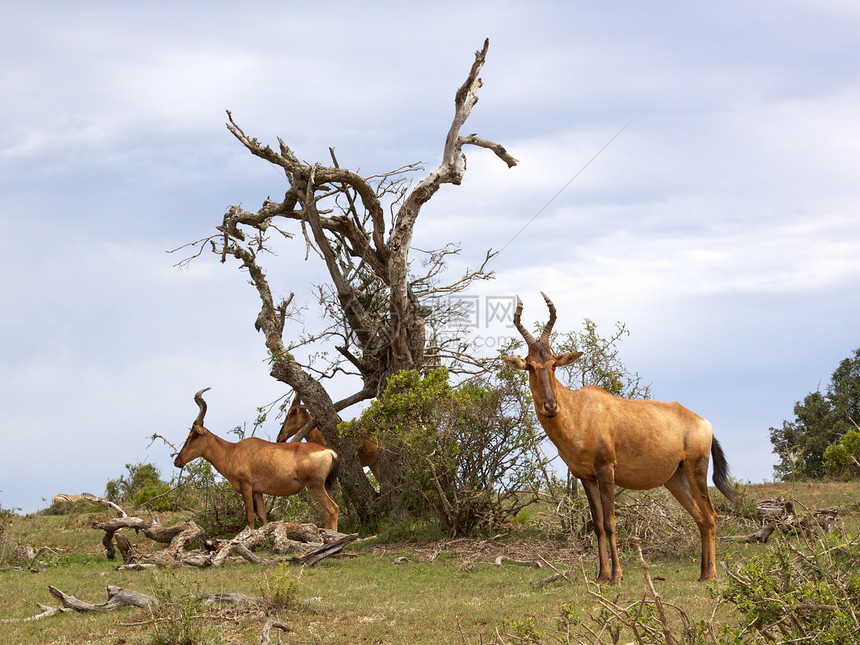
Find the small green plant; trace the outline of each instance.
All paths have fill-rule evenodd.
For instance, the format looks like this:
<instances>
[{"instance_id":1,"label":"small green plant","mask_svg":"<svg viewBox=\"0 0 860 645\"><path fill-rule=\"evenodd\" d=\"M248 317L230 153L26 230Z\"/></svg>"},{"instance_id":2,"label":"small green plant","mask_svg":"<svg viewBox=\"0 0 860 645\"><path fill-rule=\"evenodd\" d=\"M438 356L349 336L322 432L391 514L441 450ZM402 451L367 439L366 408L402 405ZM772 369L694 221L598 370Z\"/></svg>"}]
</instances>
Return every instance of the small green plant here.
<instances>
[{"instance_id":1,"label":"small green plant","mask_svg":"<svg viewBox=\"0 0 860 645\"><path fill-rule=\"evenodd\" d=\"M524 619L506 619L505 624L509 631L508 635L512 637L518 643L527 643L538 644L542 643L545 633L537 628L533 617L529 616Z\"/></svg>"},{"instance_id":2,"label":"small green plant","mask_svg":"<svg viewBox=\"0 0 860 645\"><path fill-rule=\"evenodd\" d=\"M203 609L203 596L196 584L190 585L195 588L189 593L187 582L180 581L176 573L168 571L153 578L153 594L158 602L156 606L151 608L155 629L155 633L150 643L154 645L201 645L209 640L204 622L199 620L199 615Z\"/></svg>"},{"instance_id":3,"label":"small green plant","mask_svg":"<svg viewBox=\"0 0 860 645\"><path fill-rule=\"evenodd\" d=\"M268 613L276 612L294 607L298 601L298 578L293 572L289 564L282 561L276 568L265 573L263 582L260 587L261 594L265 602Z\"/></svg>"}]
</instances>

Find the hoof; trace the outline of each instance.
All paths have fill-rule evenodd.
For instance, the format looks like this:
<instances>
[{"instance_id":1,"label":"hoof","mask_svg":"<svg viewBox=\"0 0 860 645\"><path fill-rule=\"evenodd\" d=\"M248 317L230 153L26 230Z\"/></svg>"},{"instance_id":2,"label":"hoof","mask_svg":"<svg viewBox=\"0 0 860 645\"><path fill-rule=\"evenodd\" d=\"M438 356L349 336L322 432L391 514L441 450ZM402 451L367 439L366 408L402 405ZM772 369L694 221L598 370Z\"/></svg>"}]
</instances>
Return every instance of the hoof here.
<instances>
[{"instance_id":1,"label":"hoof","mask_svg":"<svg viewBox=\"0 0 860 645\"><path fill-rule=\"evenodd\" d=\"M605 585L620 586L621 578L614 579L607 576L604 577L599 577L595 580L596 584L601 585Z\"/></svg>"}]
</instances>

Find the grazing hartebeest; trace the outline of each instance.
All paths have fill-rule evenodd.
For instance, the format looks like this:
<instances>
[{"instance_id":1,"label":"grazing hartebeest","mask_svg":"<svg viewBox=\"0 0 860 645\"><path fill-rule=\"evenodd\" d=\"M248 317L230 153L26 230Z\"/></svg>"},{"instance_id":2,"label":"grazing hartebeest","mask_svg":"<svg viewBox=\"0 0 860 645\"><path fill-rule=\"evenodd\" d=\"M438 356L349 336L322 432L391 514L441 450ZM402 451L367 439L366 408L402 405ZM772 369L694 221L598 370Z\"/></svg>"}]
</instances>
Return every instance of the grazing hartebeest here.
<instances>
[{"instance_id":1,"label":"grazing hartebeest","mask_svg":"<svg viewBox=\"0 0 860 645\"><path fill-rule=\"evenodd\" d=\"M313 419L306 407L301 404L298 394L296 394L280 431L276 439L277 442L286 442L298 432L309 422ZM376 436L371 435L367 438L363 438L356 448L357 456L362 467L369 467L377 481L379 481L378 462L378 441ZM306 442L318 444L324 447L328 444L318 428L315 427L305 435Z\"/></svg>"},{"instance_id":2,"label":"grazing hartebeest","mask_svg":"<svg viewBox=\"0 0 860 645\"><path fill-rule=\"evenodd\" d=\"M248 524L253 529L255 509L263 524L267 522L263 494L282 496L295 495L305 488L320 502L325 514L325 529L337 530L339 508L330 495L337 476L339 462L337 455L333 450L310 443L295 443L279 444L256 438L247 438L234 443L220 438L203 426L207 406L201 395L210 388L206 388L195 394L194 399L199 407L199 414L193 424L187 439L174 462L175 467L182 467L193 459L203 456L243 496Z\"/></svg>"},{"instance_id":3,"label":"grazing hartebeest","mask_svg":"<svg viewBox=\"0 0 860 645\"><path fill-rule=\"evenodd\" d=\"M583 482L598 542L599 560L598 582L619 585L622 576L615 536L615 485L634 490L644 490L664 485L694 519L700 531L702 552L700 581L715 578L715 512L708 495L707 474L710 454L714 460L713 482L728 499L733 500L734 495L729 482L727 461L719 444L713 435L710 423L677 403L617 398L599 387L587 386L577 390L566 389L555 377L555 368L573 364L583 352L554 355L549 346L549 336L556 319L556 310L549 298L542 293L550 312L550 318L537 341L521 324L522 302L519 298L513 322L529 346L526 359L507 356L501 358L510 368L527 370L538 419L572 474ZM606 554L607 539L611 558L611 575Z\"/></svg>"}]
</instances>

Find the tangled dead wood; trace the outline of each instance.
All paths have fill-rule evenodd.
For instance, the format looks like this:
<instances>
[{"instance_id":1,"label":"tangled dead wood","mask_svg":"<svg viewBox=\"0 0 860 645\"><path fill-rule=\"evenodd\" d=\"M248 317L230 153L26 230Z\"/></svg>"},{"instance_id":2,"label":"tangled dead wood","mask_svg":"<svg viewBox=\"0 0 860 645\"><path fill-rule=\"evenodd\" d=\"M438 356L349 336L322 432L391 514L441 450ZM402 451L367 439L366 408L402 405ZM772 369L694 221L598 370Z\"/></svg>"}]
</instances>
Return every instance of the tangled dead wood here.
<instances>
[{"instance_id":1,"label":"tangled dead wood","mask_svg":"<svg viewBox=\"0 0 860 645\"><path fill-rule=\"evenodd\" d=\"M191 519L169 526L161 526L156 515L150 520L130 516L117 505L88 494L75 497L96 503L103 502L117 512L118 518L91 524L94 529L106 531L102 541L108 559L114 559L119 548L124 563L117 569L128 570L144 569L156 566L174 568L184 564L199 567L221 567L230 556L239 556L252 563L275 563L286 560L298 564L314 564L324 558L340 552L346 544L358 539L358 534L345 534L308 524L284 522L269 522L257 530L247 527L230 541L204 540L204 531ZM151 540L168 545L163 551L151 554L140 554L128 539L117 532L127 528L142 532ZM277 554L298 553L289 558L280 557L265 559L253 554L252 549L264 542L268 543ZM202 542L202 548L188 552L188 546L198 541ZM72 499L67 494L54 498Z\"/></svg>"},{"instance_id":2,"label":"tangled dead wood","mask_svg":"<svg viewBox=\"0 0 860 645\"><path fill-rule=\"evenodd\" d=\"M269 564L284 561L300 564L314 564L324 558L340 552L345 545L358 539L358 534L343 534L333 531L319 528L312 524L301 524L286 522L270 522L258 529L246 528L231 540L205 540L203 530L192 520L184 521L167 528L157 523L157 519L149 521L129 516L92 524L93 528L106 531L103 541L109 559L115 558L114 537L124 563L117 569L132 570L148 568L155 566L173 568L185 565L201 567L221 567L230 556L238 556L253 564ZM132 528L139 530L154 541L169 544L163 551L149 554L140 554L127 538L117 532L124 528ZM277 554L298 553L290 557L262 558L251 551L265 541ZM197 541L202 542L202 547L188 552L187 547Z\"/></svg>"},{"instance_id":3,"label":"tangled dead wood","mask_svg":"<svg viewBox=\"0 0 860 645\"><path fill-rule=\"evenodd\" d=\"M748 535L726 536L719 538L725 541L766 543L778 526L785 533L807 533L818 528L828 534L833 532L837 527L839 521L837 508L821 509L801 515L796 512L792 501L780 496L761 500L756 504L757 510L757 517L761 526L758 530Z\"/></svg>"}]
</instances>

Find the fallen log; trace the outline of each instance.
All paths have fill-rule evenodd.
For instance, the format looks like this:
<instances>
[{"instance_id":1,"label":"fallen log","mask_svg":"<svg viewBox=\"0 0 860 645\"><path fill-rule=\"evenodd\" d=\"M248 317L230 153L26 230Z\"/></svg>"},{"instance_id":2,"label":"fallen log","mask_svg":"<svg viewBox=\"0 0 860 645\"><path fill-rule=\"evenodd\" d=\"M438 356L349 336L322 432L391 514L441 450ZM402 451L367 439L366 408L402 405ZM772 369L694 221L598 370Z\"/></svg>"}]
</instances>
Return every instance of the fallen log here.
<instances>
[{"instance_id":1,"label":"fallen log","mask_svg":"<svg viewBox=\"0 0 860 645\"><path fill-rule=\"evenodd\" d=\"M177 559L181 559L181 554L183 554L188 545L202 538L204 534L204 530L191 520L181 523L183 526L182 530L173 536L166 551Z\"/></svg>"},{"instance_id":2,"label":"fallen log","mask_svg":"<svg viewBox=\"0 0 860 645\"><path fill-rule=\"evenodd\" d=\"M544 566L543 562L538 561L524 560L515 559L507 556L502 556L497 557L494 562L496 566L501 566L503 562L510 562L514 564L536 568L543 568Z\"/></svg>"},{"instance_id":3,"label":"fallen log","mask_svg":"<svg viewBox=\"0 0 860 645\"><path fill-rule=\"evenodd\" d=\"M801 528L808 530L818 527L828 534L836 530L839 521L838 514L838 509L834 508L820 509L812 514L804 517L800 521Z\"/></svg>"},{"instance_id":4,"label":"fallen log","mask_svg":"<svg viewBox=\"0 0 860 645\"><path fill-rule=\"evenodd\" d=\"M104 603L98 605L82 601L50 585L48 586L50 593L60 601L64 607L80 612L109 611L125 606L133 606L143 608L149 608L159 603L154 597L134 591L125 589L111 585L107 585L108 600Z\"/></svg>"},{"instance_id":5,"label":"fallen log","mask_svg":"<svg viewBox=\"0 0 860 645\"><path fill-rule=\"evenodd\" d=\"M233 593L206 594L202 597L204 605L219 604L242 605L253 604L263 601L261 597L250 597L244 594L233 592Z\"/></svg>"},{"instance_id":6,"label":"fallen log","mask_svg":"<svg viewBox=\"0 0 860 645\"><path fill-rule=\"evenodd\" d=\"M358 534L344 535L338 539L300 555L294 556L288 561L298 564L307 564L312 565L327 557L333 555L342 551L345 545L358 539Z\"/></svg>"},{"instance_id":7,"label":"fallen log","mask_svg":"<svg viewBox=\"0 0 860 645\"><path fill-rule=\"evenodd\" d=\"M130 542L125 536L120 534L115 536L117 547L121 554L124 565L134 564L138 562L140 556L136 550Z\"/></svg>"},{"instance_id":8,"label":"fallen log","mask_svg":"<svg viewBox=\"0 0 860 645\"><path fill-rule=\"evenodd\" d=\"M776 528L776 521L770 521L769 523L757 531L751 534L743 536L720 536L718 540L725 541L731 541L747 543L753 543L755 542L766 543Z\"/></svg>"},{"instance_id":9,"label":"fallen log","mask_svg":"<svg viewBox=\"0 0 860 645\"><path fill-rule=\"evenodd\" d=\"M794 516L795 512L793 503L781 496L777 497L760 500L756 503L757 513L757 517L762 526L766 525L772 521L783 521Z\"/></svg>"}]
</instances>

